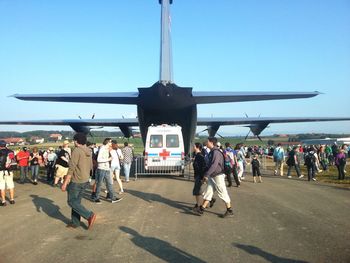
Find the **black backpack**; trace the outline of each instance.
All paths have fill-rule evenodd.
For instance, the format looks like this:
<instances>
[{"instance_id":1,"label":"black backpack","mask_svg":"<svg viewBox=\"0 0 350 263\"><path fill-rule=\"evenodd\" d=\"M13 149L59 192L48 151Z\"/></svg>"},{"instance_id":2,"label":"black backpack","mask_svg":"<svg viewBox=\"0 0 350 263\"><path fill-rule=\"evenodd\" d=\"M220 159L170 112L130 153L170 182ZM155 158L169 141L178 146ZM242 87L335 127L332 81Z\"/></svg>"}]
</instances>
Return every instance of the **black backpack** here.
<instances>
[{"instance_id":1,"label":"black backpack","mask_svg":"<svg viewBox=\"0 0 350 263\"><path fill-rule=\"evenodd\" d=\"M1 149L0 152L0 170L5 170L12 171L17 169L17 163L14 152L8 149Z\"/></svg>"},{"instance_id":2,"label":"black backpack","mask_svg":"<svg viewBox=\"0 0 350 263\"><path fill-rule=\"evenodd\" d=\"M305 159L304 161L306 166L312 166L315 162L315 157L313 152L310 152L306 154Z\"/></svg>"},{"instance_id":3,"label":"black backpack","mask_svg":"<svg viewBox=\"0 0 350 263\"><path fill-rule=\"evenodd\" d=\"M6 164L8 153L9 152L5 149L1 149L0 152L0 169L1 171L6 170Z\"/></svg>"}]
</instances>

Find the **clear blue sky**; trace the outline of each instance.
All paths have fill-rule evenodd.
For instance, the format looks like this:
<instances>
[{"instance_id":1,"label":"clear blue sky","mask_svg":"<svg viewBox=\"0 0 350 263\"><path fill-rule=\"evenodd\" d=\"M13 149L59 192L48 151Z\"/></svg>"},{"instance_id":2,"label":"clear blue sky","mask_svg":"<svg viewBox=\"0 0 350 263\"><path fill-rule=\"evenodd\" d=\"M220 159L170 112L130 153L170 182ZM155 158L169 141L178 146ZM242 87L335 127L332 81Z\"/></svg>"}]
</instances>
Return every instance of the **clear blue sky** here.
<instances>
[{"instance_id":1,"label":"clear blue sky","mask_svg":"<svg viewBox=\"0 0 350 263\"><path fill-rule=\"evenodd\" d=\"M198 116L244 117L244 111L250 116L278 117L283 116L330 116L349 117L350 65L350 1L346 0L264 0L249 1L223 0L175 0L171 7L174 68L174 82L180 86L191 86L197 91L319 91L325 94L310 99L202 105L198 107ZM31 1L1 0L0 5L0 103L2 120L31 119L44 119L88 117L95 113L97 118L135 117L137 107L131 106L41 102L26 102L7 97L15 93L51 93L135 91L137 87L150 86L159 79L160 7L157 0L79 1ZM272 125L263 134L283 132L350 132L350 122ZM0 126L0 130L54 129L58 127ZM221 130L225 133L238 134L247 133L247 128L232 127Z\"/></svg>"}]
</instances>

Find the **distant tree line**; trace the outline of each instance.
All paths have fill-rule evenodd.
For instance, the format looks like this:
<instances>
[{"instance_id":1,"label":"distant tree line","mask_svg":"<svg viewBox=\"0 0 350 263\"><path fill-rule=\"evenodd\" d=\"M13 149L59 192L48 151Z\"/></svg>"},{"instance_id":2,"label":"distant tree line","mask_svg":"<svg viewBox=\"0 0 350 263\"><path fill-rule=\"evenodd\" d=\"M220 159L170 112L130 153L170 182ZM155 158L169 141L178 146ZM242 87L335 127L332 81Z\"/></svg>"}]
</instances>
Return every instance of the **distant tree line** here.
<instances>
[{"instance_id":1,"label":"distant tree line","mask_svg":"<svg viewBox=\"0 0 350 263\"><path fill-rule=\"evenodd\" d=\"M9 131L0 131L0 138L4 138L15 137L25 138L28 140L32 137L38 137L46 139L50 138L50 134L61 134L63 138L72 138L75 132L74 131L54 130L49 131L43 130L36 130L34 131L21 132ZM121 132L119 131L113 131L93 130L91 133L93 137L118 137L123 136Z\"/></svg>"}]
</instances>

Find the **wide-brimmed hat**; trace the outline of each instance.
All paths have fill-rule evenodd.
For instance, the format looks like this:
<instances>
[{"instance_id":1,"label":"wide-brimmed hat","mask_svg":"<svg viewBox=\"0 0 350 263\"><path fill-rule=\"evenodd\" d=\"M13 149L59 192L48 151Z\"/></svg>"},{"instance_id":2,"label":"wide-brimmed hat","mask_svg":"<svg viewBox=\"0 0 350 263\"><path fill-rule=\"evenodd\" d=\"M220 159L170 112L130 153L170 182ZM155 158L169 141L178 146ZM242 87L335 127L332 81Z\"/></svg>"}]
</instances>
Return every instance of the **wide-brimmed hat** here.
<instances>
[{"instance_id":1,"label":"wide-brimmed hat","mask_svg":"<svg viewBox=\"0 0 350 263\"><path fill-rule=\"evenodd\" d=\"M47 150L52 151L55 149L53 147L48 147L50 148Z\"/></svg>"},{"instance_id":2,"label":"wide-brimmed hat","mask_svg":"<svg viewBox=\"0 0 350 263\"><path fill-rule=\"evenodd\" d=\"M69 141L68 140L64 140L63 145L68 145L69 143Z\"/></svg>"}]
</instances>

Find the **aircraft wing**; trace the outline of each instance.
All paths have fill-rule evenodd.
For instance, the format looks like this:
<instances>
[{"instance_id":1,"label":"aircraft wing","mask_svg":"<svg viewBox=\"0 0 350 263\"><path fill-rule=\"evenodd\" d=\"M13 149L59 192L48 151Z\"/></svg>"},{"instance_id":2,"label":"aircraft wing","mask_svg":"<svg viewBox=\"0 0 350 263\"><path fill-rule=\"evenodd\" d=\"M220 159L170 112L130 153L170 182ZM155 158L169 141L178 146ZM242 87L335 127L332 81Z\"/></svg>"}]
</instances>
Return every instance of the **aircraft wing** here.
<instances>
[{"instance_id":1,"label":"aircraft wing","mask_svg":"<svg viewBox=\"0 0 350 263\"><path fill-rule=\"evenodd\" d=\"M80 93L58 94L15 94L11 96L21 100L36 101L42 101L63 102L89 103L95 103L118 104L137 104L138 100L139 92L112 92L110 93Z\"/></svg>"},{"instance_id":2,"label":"aircraft wing","mask_svg":"<svg viewBox=\"0 0 350 263\"><path fill-rule=\"evenodd\" d=\"M316 96L322 93L317 91L311 92L195 92L194 90L193 95L194 99L197 104L219 103L226 102L239 102L250 101L271 100L290 99L303 98L307 98Z\"/></svg>"},{"instance_id":3,"label":"aircraft wing","mask_svg":"<svg viewBox=\"0 0 350 263\"><path fill-rule=\"evenodd\" d=\"M54 125L59 126L63 125L76 126L90 126L117 127L121 125L130 127L133 126L138 126L139 124L138 119L136 118L124 118L120 119L73 119L51 120L34 120L4 121L0 121L0 125Z\"/></svg>"},{"instance_id":4,"label":"aircraft wing","mask_svg":"<svg viewBox=\"0 0 350 263\"><path fill-rule=\"evenodd\" d=\"M109 93L81 93L59 94L15 94L11 96L21 100L36 101L68 102L83 103L94 103L117 104L138 104L140 100L138 92L113 92ZM316 91L314 92L196 92L192 92L192 96L194 103L199 104L230 102L258 101L265 100L293 99L300 98L307 98L319 95L320 93Z\"/></svg>"},{"instance_id":5,"label":"aircraft wing","mask_svg":"<svg viewBox=\"0 0 350 263\"><path fill-rule=\"evenodd\" d=\"M349 121L350 117L256 117L228 118L207 118L199 117L197 120L197 126L208 126L236 125L255 124L253 125L259 124L282 123L307 122L311 122L334 121Z\"/></svg>"}]
</instances>

